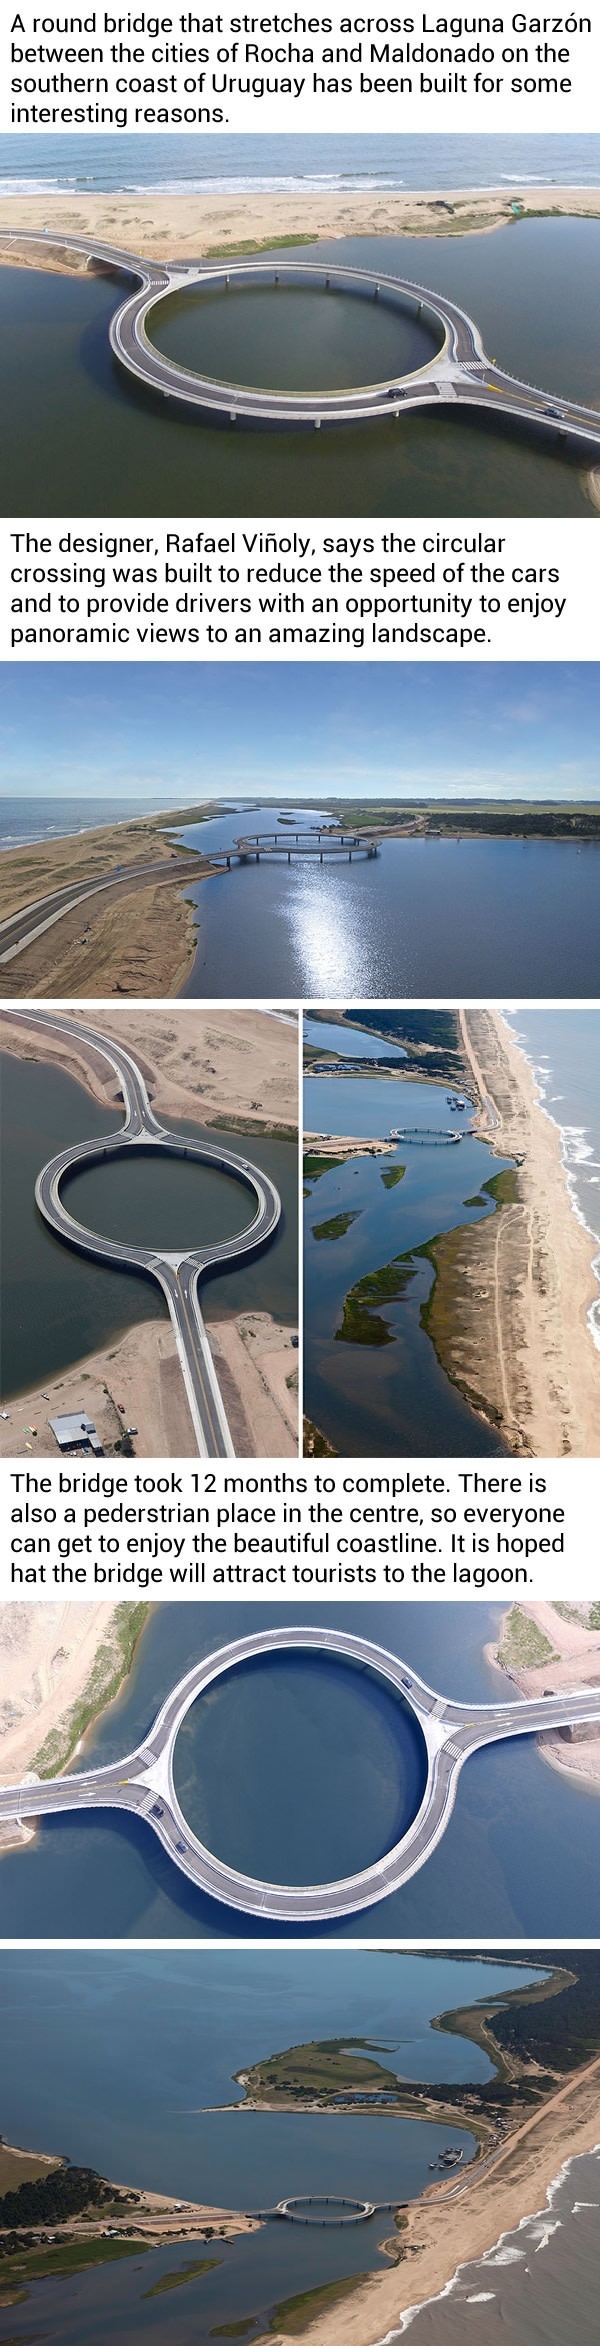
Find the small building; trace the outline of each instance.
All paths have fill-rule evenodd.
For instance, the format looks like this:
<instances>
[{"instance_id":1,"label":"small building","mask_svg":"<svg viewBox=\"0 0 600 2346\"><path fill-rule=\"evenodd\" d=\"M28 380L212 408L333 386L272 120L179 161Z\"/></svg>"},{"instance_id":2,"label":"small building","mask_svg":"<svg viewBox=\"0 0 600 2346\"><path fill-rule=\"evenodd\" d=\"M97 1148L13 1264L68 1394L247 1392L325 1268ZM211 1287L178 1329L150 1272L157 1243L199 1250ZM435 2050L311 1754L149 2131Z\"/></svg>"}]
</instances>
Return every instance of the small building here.
<instances>
[{"instance_id":1,"label":"small building","mask_svg":"<svg viewBox=\"0 0 600 2346\"><path fill-rule=\"evenodd\" d=\"M54 1435L59 1448L62 1453L104 1456L104 1452L93 1421L83 1411L79 1413L65 1414L49 1420L50 1428Z\"/></svg>"}]
</instances>

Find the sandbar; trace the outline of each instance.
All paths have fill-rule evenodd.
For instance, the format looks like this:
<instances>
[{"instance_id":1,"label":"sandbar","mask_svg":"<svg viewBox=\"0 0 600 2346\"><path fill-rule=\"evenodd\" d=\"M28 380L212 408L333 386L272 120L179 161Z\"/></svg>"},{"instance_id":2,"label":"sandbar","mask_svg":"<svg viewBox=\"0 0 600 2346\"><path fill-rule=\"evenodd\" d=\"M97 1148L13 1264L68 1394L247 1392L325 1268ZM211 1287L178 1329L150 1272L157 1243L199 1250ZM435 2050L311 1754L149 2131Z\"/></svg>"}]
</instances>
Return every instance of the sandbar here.
<instances>
[{"instance_id":1,"label":"sandbar","mask_svg":"<svg viewBox=\"0 0 600 2346\"><path fill-rule=\"evenodd\" d=\"M524 1602L514 1606L503 1618L497 1643L485 1648L486 1658L507 1675L526 1699L600 1683L600 1609L592 1602ZM537 1740L540 1753L552 1766L587 1784L590 1789L600 1791L600 1728L592 1723L542 1734Z\"/></svg>"},{"instance_id":2,"label":"sandbar","mask_svg":"<svg viewBox=\"0 0 600 2346\"><path fill-rule=\"evenodd\" d=\"M21 193L0 198L0 228L48 233L48 251L33 255L29 247L0 247L0 262L48 268L59 273L86 270L85 256L74 254L72 260L51 251L51 231L91 238L153 258L199 258L301 241L306 243L359 236L436 237L488 233L508 224L519 225L510 204L521 202L520 218L557 215L600 217L600 187L520 186L473 190L326 191L241 189L237 192L178 192L147 190L45 195Z\"/></svg>"},{"instance_id":3,"label":"sandbar","mask_svg":"<svg viewBox=\"0 0 600 2346\"><path fill-rule=\"evenodd\" d=\"M512 1452L542 1457L597 1456L600 1415L600 1357L590 1333L589 1312L598 1292L594 1266L598 1244L580 1224L570 1202L558 1128L544 1110L532 1070L499 1011L485 1009L459 1012L467 1070L480 1098L479 1128L497 1154L516 1160L511 1197L482 1224L447 1234L434 1244L439 1280L428 1324L445 1369L499 1429Z\"/></svg>"}]
</instances>

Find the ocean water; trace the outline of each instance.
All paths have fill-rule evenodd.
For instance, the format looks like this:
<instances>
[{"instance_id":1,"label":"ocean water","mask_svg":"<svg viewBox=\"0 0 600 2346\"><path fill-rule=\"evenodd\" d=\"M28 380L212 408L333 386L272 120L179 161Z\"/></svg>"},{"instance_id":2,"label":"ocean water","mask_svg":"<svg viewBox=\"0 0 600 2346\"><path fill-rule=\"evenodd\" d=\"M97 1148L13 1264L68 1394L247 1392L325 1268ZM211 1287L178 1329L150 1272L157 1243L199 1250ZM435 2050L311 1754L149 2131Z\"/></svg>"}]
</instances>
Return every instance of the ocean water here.
<instances>
[{"instance_id":1,"label":"ocean water","mask_svg":"<svg viewBox=\"0 0 600 2346\"><path fill-rule=\"evenodd\" d=\"M550 2186L544 2206L525 2218L515 2230L506 2232L482 2258L463 2265L441 2297L406 2314L385 2339L386 2346L409 2331L415 2346L501 2346L568 2346L597 2346L600 2282L600 2148L566 2162Z\"/></svg>"},{"instance_id":2,"label":"ocean water","mask_svg":"<svg viewBox=\"0 0 600 2346\"><path fill-rule=\"evenodd\" d=\"M111 798L99 797L85 798L52 796L39 799L26 796L0 796L0 851L46 840L78 834L100 826L126 822L154 812L163 812L168 803L168 794L160 797Z\"/></svg>"},{"instance_id":3,"label":"ocean water","mask_svg":"<svg viewBox=\"0 0 600 2346\"><path fill-rule=\"evenodd\" d=\"M254 2061L294 2044L339 2036L368 2038L387 2065L404 2076L446 2082L488 2078L492 2067L483 2049L431 2029L432 2016L544 1976L512 1962L348 1950L342 1961L322 1950L116 1951L103 1955L89 1951L3 1953L0 1959L0 2002L5 2040L0 2115L6 2140L62 2151L118 2181L230 2208L269 2207L285 2196L318 2192L385 2200L414 2196L430 2180L430 2163L449 2142L462 2145L465 2162L475 2147L469 2129L379 2115L237 2114L221 2106L243 2098L233 2074ZM339 2232L270 2224L230 2245L213 2244L218 2268L153 2303L146 2294L166 2270L180 2274L202 2245L180 2244L73 2278L34 2283L26 2303L0 2312L0 2340L42 2337L56 2342L160 2339L160 2346L195 2346L224 2322L248 2319L252 2335L263 2329L274 2300L380 2264L378 2243L390 2232L391 2216L385 2212L366 2226Z\"/></svg>"},{"instance_id":4,"label":"ocean water","mask_svg":"<svg viewBox=\"0 0 600 2346\"><path fill-rule=\"evenodd\" d=\"M427 1864L399 1891L372 1910L319 1930L294 1928L297 1941L409 1940L501 1940L600 1937L600 1878L598 1868L598 1803L587 1790L548 1768L531 1739L517 1737L468 1761L447 1831ZM28 1846L1 1856L2 1929L6 1937L172 1941L279 1941L286 1938L277 1925L230 1912L201 1894L178 1873L143 1821L108 1811L50 1818ZM233 1637L284 1621L311 1624L316 1617L300 1586L295 1598L270 1603L163 1603L152 1610L123 1693L85 1737L85 1764L109 1763L138 1745L170 1689L194 1663ZM501 1699L507 1683L483 1657L486 1645L497 1640L502 1608L483 1602L414 1603L410 1579L399 1603L353 1602L323 1594L318 1607L319 1622L356 1631L405 1658L433 1688L468 1702ZM303 1826L303 1787L319 1770L330 1858L348 1847L348 1803L338 1768L332 1768L326 1706L315 1702L315 1680L308 1669L304 1689L299 1675L276 1745L271 1738L269 1789L271 1858L295 1865ZM264 1678L248 1679L243 1704L232 1673L204 1751L201 1787L208 1843L218 1852L226 1805L242 1797L246 1867L259 1873L262 1827L251 1785L264 1780L265 1722ZM369 1704L360 1675L352 1691L359 1765L352 1770L353 1830L365 1838L386 1829L398 1775L385 1721ZM219 1751L220 1774L205 1765ZM306 1749L312 1738L310 1771L306 1771ZM320 1554L314 1569L326 1568L328 1558ZM295 1767L297 1794L289 1797Z\"/></svg>"},{"instance_id":5,"label":"ocean water","mask_svg":"<svg viewBox=\"0 0 600 2346\"><path fill-rule=\"evenodd\" d=\"M0 269L0 322L3 334L6 399L4 511L63 515L65 511L128 517L147 513L149 479L157 517L195 512L238 516L347 515L350 499L356 514L446 517L578 516L594 521L583 463L537 429L455 406L318 433L288 430L235 432L159 402L120 370L110 351L109 327L119 296L116 282L101 276L57 276L29 268ZM548 218L509 224L492 236L432 237L355 236L303 248L303 258L387 271L401 270L463 305L478 323L489 351L518 377L592 405L597 399L600 321L588 292L597 275L600 223L592 218ZM371 305L351 298L340 304L345 358L368 381ZM260 294L252 312L231 306L237 320L236 379L243 382L259 360L262 315ZM309 334L316 367L328 333L327 304L315 289ZM275 297L282 335L295 295L281 287ZM40 432L38 390L43 369L45 422Z\"/></svg>"},{"instance_id":6,"label":"ocean water","mask_svg":"<svg viewBox=\"0 0 600 2346\"><path fill-rule=\"evenodd\" d=\"M600 139L594 134L550 136L381 135L245 133L241 136L139 132L134 136L44 134L44 139L20 132L0 140L0 195L115 192L232 193L302 189L306 192L349 190L366 193L405 188L476 188L544 184L595 186L600 179Z\"/></svg>"},{"instance_id":7,"label":"ocean water","mask_svg":"<svg viewBox=\"0 0 600 2346\"><path fill-rule=\"evenodd\" d=\"M511 1032L532 1065L545 1111L559 1127L568 1187L574 1211L585 1228L598 1243L599 1251L596 1261L596 1277L600 1287L600 1008L578 1009L521 1006L507 1015ZM600 1350L600 1294L590 1308L590 1330L595 1344Z\"/></svg>"}]
</instances>

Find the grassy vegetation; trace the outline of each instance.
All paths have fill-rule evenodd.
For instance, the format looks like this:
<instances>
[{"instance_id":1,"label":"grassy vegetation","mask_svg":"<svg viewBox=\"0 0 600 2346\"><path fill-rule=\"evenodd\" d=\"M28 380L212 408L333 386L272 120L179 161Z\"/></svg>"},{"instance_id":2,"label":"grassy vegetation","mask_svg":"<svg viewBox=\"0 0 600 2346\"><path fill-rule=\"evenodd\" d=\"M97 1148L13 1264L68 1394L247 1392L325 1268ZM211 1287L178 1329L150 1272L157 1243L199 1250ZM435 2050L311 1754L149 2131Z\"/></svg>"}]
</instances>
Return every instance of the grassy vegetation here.
<instances>
[{"instance_id":1,"label":"grassy vegetation","mask_svg":"<svg viewBox=\"0 0 600 2346\"><path fill-rule=\"evenodd\" d=\"M505 1625L502 1644L499 1650L499 1660L505 1668L536 1667L553 1662L559 1658L548 1639L537 1623L522 1611L521 1607L516 1605L511 1608Z\"/></svg>"},{"instance_id":2,"label":"grassy vegetation","mask_svg":"<svg viewBox=\"0 0 600 2346\"><path fill-rule=\"evenodd\" d=\"M372 2089L396 2091L397 2077L372 2054L367 2039L340 2039L316 2041L289 2048L258 2063L248 2072L244 2072L246 2094L252 2099L272 2094L323 2099L340 2092Z\"/></svg>"},{"instance_id":3,"label":"grassy vegetation","mask_svg":"<svg viewBox=\"0 0 600 2346\"><path fill-rule=\"evenodd\" d=\"M215 2327L210 2332L210 2337L241 2338L247 2337L251 2331L257 2327L258 2317L250 2316L243 2319Z\"/></svg>"},{"instance_id":4,"label":"grassy vegetation","mask_svg":"<svg viewBox=\"0 0 600 2346\"><path fill-rule=\"evenodd\" d=\"M320 1428L316 1426L312 1420L305 1415L303 1422L303 1455L310 1457L336 1457L338 1453Z\"/></svg>"},{"instance_id":5,"label":"grassy vegetation","mask_svg":"<svg viewBox=\"0 0 600 2346\"><path fill-rule=\"evenodd\" d=\"M149 2246L145 2241L103 2237L86 2240L66 2240L60 2244L42 2244L33 2248L18 2248L15 2253L3 2258L0 2270L0 2307L26 2301L29 2296L28 2281L51 2277L66 2278L99 2265L129 2257L138 2257L149 2252Z\"/></svg>"},{"instance_id":6,"label":"grassy vegetation","mask_svg":"<svg viewBox=\"0 0 600 2346\"><path fill-rule=\"evenodd\" d=\"M207 2258L190 2260L181 2267L163 2274L143 2295L144 2300L151 2299L176 2289L218 2267L223 2259Z\"/></svg>"},{"instance_id":7,"label":"grassy vegetation","mask_svg":"<svg viewBox=\"0 0 600 2346\"><path fill-rule=\"evenodd\" d=\"M342 1324L335 1332L335 1340L361 1344L380 1348L395 1341L394 1333L377 1307L402 1299L415 1276L415 1265L412 1259L399 1257L389 1264L363 1276L348 1293L344 1300Z\"/></svg>"},{"instance_id":8,"label":"grassy vegetation","mask_svg":"<svg viewBox=\"0 0 600 2346\"><path fill-rule=\"evenodd\" d=\"M575 1605L553 1600L553 1610L563 1619L576 1625L586 1627L590 1625L588 1608L584 1605ZM600 1622L596 1626L600 1626Z\"/></svg>"},{"instance_id":9,"label":"grassy vegetation","mask_svg":"<svg viewBox=\"0 0 600 2346\"><path fill-rule=\"evenodd\" d=\"M50 2171L64 2164L60 2157L52 2158L23 2154L6 2145L0 2136L0 2202L3 2194L13 2189L17 2191L23 2183L46 2179Z\"/></svg>"},{"instance_id":10,"label":"grassy vegetation","mask_svg":"<svg viewBox=\"0 0 600 2346\"><path fill-rule=\"evenodd\" d=\"M381 1179L383 1184L386 1189L392 1189L401 1182L404 1177L406 1170L406 1166L390 1167L381 1173Z\"/></svg>"},{"instance_id":11,"label":"grassy vegetation","mask_svg":"<svg viewBox=\"0 0 600 2346\"><path fill-rule=\"evenodd\" d=\"M366 2271L321 2286L283 2301L275 2306L269 2327L272 2332L282 2331L287 2335L299 2335L319 2314L328 2312L371 2277Z\"/></svg>"},{"instance_id":12,"label":"grassy vegetation","mask_svg":"<svg viewBox=\"0 0 600 2346\"><path fill-rule=\"evenodd\" d=\"M517 1203L519 1195L518 1186L518 1167L509 1167L500 1171L482 1183L482 1192L490 1196L497 1206Z\"/></svg>"},{"instance_id":13,"label":"grassy vegetation","mask_svg":"<svg viewBox=\"0 0 600 2346\"><path fill-rule=\"evenodd\" d=\"M333 1241L345 1235L348 1229L359 1216L359 1210L342 1212L326 1221L320 1224L312 1226L312 1236L317 1240L328 1239Z\"/></svg>"},{"instance_id":14,"label":"grassy vegetation","mask_svg":"<svg viewBox=\"0 0 600 2346\"><path fill-rule=\"evenodd\" d=\"M208 259L229 258L290 247L311 245L318 241L316 233L297 233L275 236L261 240L249 239L230 244L208 248L204 257Z\"/></svg>"},{"instance_id":15,"label":"grassy vegetation","mask_svg":"<svg viewBox=\"0 0 600 2346\"><path fill-rule=\"evenodd\" d=\"M328 1156L320 1155L316 1152L307 1152L304 1157L303 1164L304 1176L307 1181L317 1181L326 1171L340 1168L346 1161L345 1157Z\"/></svg>"},{"instance_id":16,"label":"grassy vegetation","mask_svg":"<svg viewBox=\"0 0 600 2346\"><path fill-rule=\"evenodd\" d=\"M273 1122L268 1119L257 1116L240 1116L230 1113L224 1114L218 1113L206 1116L206 1121L210 1128L256 1136L271 1137L289 1142L296 1139L296 1125L291 1122L285 1125Z\"/></svg>"},{"instance_id":17,"label":"grassy vegetation","mask_svg":"<svg viewBox=\"0 0 600 2346\"><path fill-rule=\"evenodd\" d=\"M124 1679L130 1671L136 1646L150 1610L149 1605L124 1603L118 1606L105 1638L97 1650L90 1676L77 1702L51 1732L31 1762L32 1769L42 1778L52 1776L65 1767L90 1722L114 1700Z\"/></svg>"}]
</instances>

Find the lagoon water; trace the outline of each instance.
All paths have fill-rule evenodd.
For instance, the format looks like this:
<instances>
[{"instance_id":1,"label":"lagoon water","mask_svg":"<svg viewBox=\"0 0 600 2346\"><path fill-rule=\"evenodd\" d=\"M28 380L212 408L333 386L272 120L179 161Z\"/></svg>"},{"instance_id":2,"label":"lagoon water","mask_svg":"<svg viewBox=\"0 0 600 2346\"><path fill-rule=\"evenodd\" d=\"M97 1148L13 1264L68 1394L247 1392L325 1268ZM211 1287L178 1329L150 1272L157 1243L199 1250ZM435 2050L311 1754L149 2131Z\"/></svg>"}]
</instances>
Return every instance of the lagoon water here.
<instances>
[{"instance_id":1,"label":"lagoon water","mask_svg":"<svg viewBox=\"0 0 600 2346\"><path fill-rule=\"evenodd\" d=\"M350 492L356 515L575 516L594 520L581 464L536 433L458 408L325 432L235 432L163 408L122 373L111 355L107 330L122 289L106 278L59 276L13 267L0 269L0 311L6 375L5 510L61 516L66 510L110 516L146 514L150 479L156 516L188 513L280 516L347 514ZM354 237L302 248L302 257L406 274L460 301L476 319L491 355L520 377L559 395L596 403L600 354L600 317L588 294L597 274L600 222L576 217L522 220L490 235L443 238ZM340 308L341 357L368 381L372 306L349 297ZM236 379L248 379L259 356L260 298L255 310L238 309ZM326 299L316 292L311 300L310 336L317 373L323 337L329 334ZM280 289L276 297L282 339L295 296ZM39 376L44 375L43 431L39 413Z\"/></svg>"},{"instance_id":2,"label":"lagoon water","mask_svg":"<svg viewBox=\"0 0 600 2346\"><path fill-rule=\"evenodd\" d=\"M436 1276L430 1261L413 1255L404 1293L369 1314L370 1331L388 1330L384 1342L350 1342L341 1337L345 1299L359 1280L419 1248L442 1231L481 1221L496 1209L482 1186L509 1165L481 1139L467 1137L471 1113L452 1115L447 1084L351 1073L347 1075L305 1075L304 1124L306 1133L385 1138L394 1126L460 1132L459 1146L399 1142L384 1156L353 1158L306 1179L304 1270L304 1408L341 1456L499 1455L506 1446L460 1395L441 1366L420 1316ZM342 1024L328 1028L305 1019L305 1042L332 1046L345 1057L348 1029ZM387 1042L352 1033L350 1058L365 1040L370 1056L388 1056ZM397 1184L386 1187L386 1174L404 1168ZM348 1227L335 1232L339 1215L352 1217Z\"/></svg>"},{"instance_id":3,"label":"lagoon water","mask_svg":"<svg viewBox=\"0 0 600 2346\"><path fill-rule=\"evenodd\" d=\"M382 2200L414 2196L430 2179L430 2163L450 2141L472 2157L473 2137L463 2125L444 2126L386 2115L237 2114L221 2106L243 2099L234 2072L294 2043L358 2036L370 2040L385 2065L407 2077L446 2082L490 2077L492 2068L484 2049L430 2028L433 2016L543 1976L513 1963L348 1950L341 1961L322 1950L284 1951L166 1951L99 1954L88 1949L82 1953L6 1952L0 1958L0 1994L5 2040L0 2118L6 2140L62 2151L118 2181L230 2208L268 2207L284 2196L317 2192ZM65 2346L103 2346L108 2334L122 2341L155 2338L164 2346L195 2346L225 2322L246 2321L250 2336L261 2332L274 2302L342 2276L378 2267L380 2241L390 2233L391 2215L384 2213L364 2227L334 2232L269 2223L247 2238L206 2246L218 2268L154 2301L145 2296L165 2271L181 2274L203 2246L193 2243L152 2251L74 2278L33 2283L26 2304L0 2312L0 2340L28 2340L40 2334Z\"/></svg>"},{"instance_id":4,"label":"lagoon water","mask_svg":"<svg viewBox=\"0 0 600 2346\"><path fill-rule=\"evenodd\" d=\"M24 1061L4 1051L1 1062L4 1170L2 1240L3 1268L2 1390L5 1399L44 1383L142 1320L163 1318L166 1308L157 1285L138 1275L91 1262L56 1239L38 1213L33 1190L40 1167L67 1144L118 1130L123 1120L117 1109L97 1104L83 1086L57 1066ZM134 1214L151 1235L148 1243L189 1243L209 1212L216 1236L241 1229L248 1217L243 1190L214 1173L175 1161L159 1168L136 1156L131 1163L121 1158L73 1177L66 1190L76 1214L96 1229L123 1236L132 1231ZM259 1137L251 1143L253 1156L277 1182L285 1209L273 1243L261 1256L209 1281L205 1293L208 1318L254 1309L268 1310L287 1324L297 1324L297 1153L292 1143ZM205 1136L212 1147L219 1138L240 1153L240 1135L207 1128ZM202 1126L173 1121L173 1129L202 1135Z\"/></svg>"},{"instance_id":5,"label":"lagoon water","mask_svg":"<svg viewBox=\"0 0 600 2346\"><path fill-rule=\"evenodd\" d=\"M461 1777L455 1810L439 1848L405 1888L370 1911L319 1931L295 1929L297 1939L356 1940L402 1938L530 1938L600 1937L599 1807L596 1798L546 1766L533 1741L517 1739L472 1758ZM139 1744L168 1691L194 1662L233 1638L283 1621L326 1624L355 1631L405 1658L432 1687L466 1701L485 1702L506 1696L506 1680L484 1659L484 1646L498 1636L502 1608L483 1602L418 1602L408 1565L405 1583L393 1583L402 1603L350 1602L342 1594L307 1605L302 1582L288 1603L163 1603L152 1612L138 1646L132 1672L118 1700L84 1739L84 1764L110 1762ZM144 1822L108 1811L47 1820L33 1843L0 1859L1 1930L7 1938L33 1938L282 1939L277 1924L257 1922L201 1896L174 1867ZM300 1863L305 1819L302 1788L320 1766L321 1804L330 1814L317 1829L328 1836L328 1856L349 1855L347 1801L331 1759L324 1704L315 1700L315 1679L307 1669L304 1692L300 1673L278 1737L271 1737L270 1857L292 1870ZM202 1757L218 1759L219 1783L209 1771L200 1787L208 1839L218 1854L227 1803L239 1802L246 1864L258 1873L263 1842L253 1785L264 1780L265 1726L264 1679L249 1680L242 1704L233 1674L208 1732ZM353 1680L353 1719L361 1765L352 1771L355 1849L386 1834L398 1785L398 1757L391 1777L388 1729L361 1675ZM298 1790L294 1805L289 1798L294 1767ZM312 1560L315 1571L328 1563L323 1553Z\"/></svg>"},{"instance_id":6,"label":"lagoon water","mask_svg":"<svg viewBox=\"0 0 600 2346\"><path fill-rule=\"evenodd\" d=\"M479 999L484 995L583 997L600 993L600 947L597 912L600 883L600 844L516 839L388 839L376 859L338 863L271 861L241 866L185 889L195 901L198 929L195 961L182 990L187 997L262 997L340 1001L390 997ZM175 837L207 854L245 832L275 829L280 811L275 803L176 828ZM303 825L328 818L322 810L301 810Z\"/></svg>"}]
</instances>

